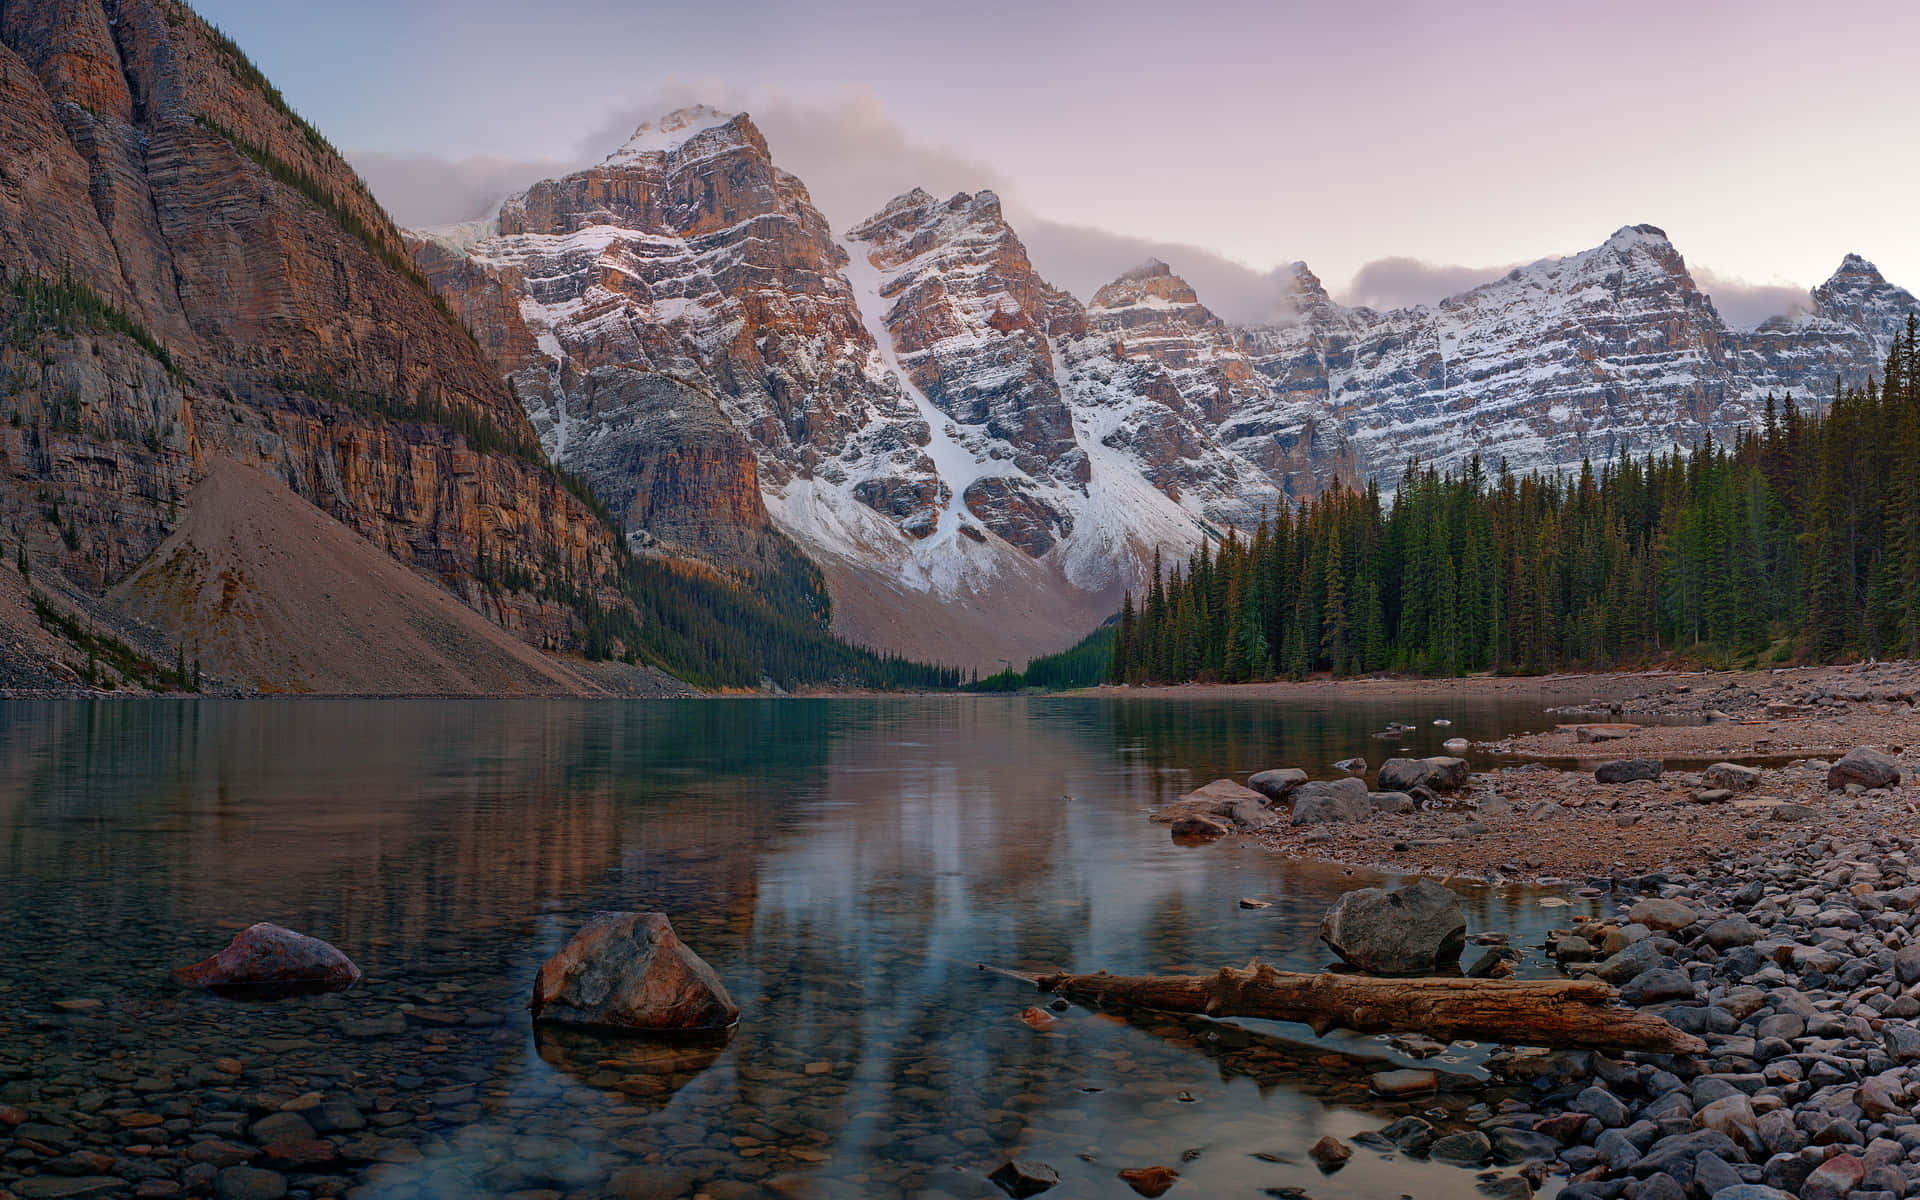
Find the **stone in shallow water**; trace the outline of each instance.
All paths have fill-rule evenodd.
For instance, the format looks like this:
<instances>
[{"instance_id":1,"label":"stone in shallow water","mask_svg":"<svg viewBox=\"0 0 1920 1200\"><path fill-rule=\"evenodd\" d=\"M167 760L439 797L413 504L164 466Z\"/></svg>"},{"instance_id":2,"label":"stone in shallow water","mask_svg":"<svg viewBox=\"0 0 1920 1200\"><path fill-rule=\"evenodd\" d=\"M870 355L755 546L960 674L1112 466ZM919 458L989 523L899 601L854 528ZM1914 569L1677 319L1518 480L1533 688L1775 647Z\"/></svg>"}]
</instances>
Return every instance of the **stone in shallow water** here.
<instances>
[{"instance_id":1,"label":"stone in shallow water","mask_svg":"<svg viewBox=\"0 0 1920 1200\"><path fill-rule=\"evenodd\" d=\"M991 1173L988 1178L1008 1194L1017 1199L1037 1195L1057 1185L1060 1181L1058 1174L1049 1165L1033 1160L1010 1160Z\"/></svg>"},{"instance_id":2,"label":"stone in shallow water","mask_svg":"<svg viewBox=\"0 0 1920 1200\"><path fill-rule=\"evenodd\" d=\"M1346 893L1330 908L1321 925L1321 939L1348 963L1367 972L1390 975L1419 974L1456 966L1465 943L1465 915L1458 896L1440 884L1424 879L1406 887L1395 889L1368 888Z\"/></svg>"},{"instance_id":3,"label":"stone in shallow water","mask_svg":"<svg viewBox=\"0 0 1920 1200\"><path fill-rule=\"evenodd\" d=\"M1429 1156L1436 1161L1462 1166L1479 1166L1485 1163L1492 1154L1491 1140L1484 1134L1474 1129L1447 1135L1433 1142L1429 1149Z\"/></svg>"},{"instance_id":4,"label":"stone in shallow water","mask_svg":"<svg viewBox=\"0 0 1920 1200\"><path fill-rule=\"evenodd\" d=\"M125 1189L126 1183L118 1178L99 1176L67 1177L63 1176L35 1176L21 1179L8 1185L21 1200L77 1200L82 1197L105 1196L119 1193Z\"/></svg>"},{"instance_id":5,"label":"stone in shallow water","mask_svg":"<svg viewBox=\"0 0 1920 1200\"><path fill-rule=\"evenodd\" d=\"M1438 1076L1433 1070L1403 1069L1376 1073L1370 1078L1369 1087L1376 1095L1392 1098L1405 1098L1432 1094L1438 1091Z\"/></svg>"},{"instance_id":6,"label":"stone in shallow water","mask_svg":"<svg viewBox=\"0 0 1920 1200\"><path fill-rule=\"evenodd\" d=\"M535 1021L654 1032L679 1031L708 1032L728 1029L738 1022L739 1012L716 973L676 936L664 913L601 913L575 935L573 939L541 967L530 1006Z\"/></svg>"},{"instance_id":7,"label":"stone in shallow water","mask_svg":"<svg viewBox=\"0 0 1920 1200\"><path fill-rule=\"evenodd\" d=\"M1152 1167L1126 1169L1119 1172L1119 1178L1130 1186L1135 1192L1152 1200L1166 1193L1180 1177L1178 1172L1166 1166L1157 1165Z\"/></svg>"},{"instance_id":8,"label":"stone in shallow water","mask_svg":"<svg viewBox=\"0 0 1920 1200\"><path fill-rule=\"evenodd\" d=\"M1308 1154L1323 1172L1331 1172L1343 1167L1352 1156L1352 1149L1339 1140L1330 1136L1323 1136L1309 1149Z\"/></svg>"},{"instance_id":9,"label":"stone in shallow water","mask_svg":"<svg viewBox=\"0 0 1920 1200\"><path fill-rule=\"evenodd\" d=\"M287 1194L287 1182L285 1177L275 1172L243 1166L236 1166L221 1171L215 1181L214 1190L216 1200L280 1200Z\"/></svg>"},{"instance_id":10,"label":"stone in shallow water","mask_svg":"<svg viewBox=\"0 0 1920 1200\"><path fill-rule=\"evenodd\" d=\"M325 941L265 922L257 923L240 932L224 950L209 959L175 970L174 979L184 985L201 987L218 992L264 996L345 989L360 981L361 970L342 952Z\"/></svg>"}]
</instances>

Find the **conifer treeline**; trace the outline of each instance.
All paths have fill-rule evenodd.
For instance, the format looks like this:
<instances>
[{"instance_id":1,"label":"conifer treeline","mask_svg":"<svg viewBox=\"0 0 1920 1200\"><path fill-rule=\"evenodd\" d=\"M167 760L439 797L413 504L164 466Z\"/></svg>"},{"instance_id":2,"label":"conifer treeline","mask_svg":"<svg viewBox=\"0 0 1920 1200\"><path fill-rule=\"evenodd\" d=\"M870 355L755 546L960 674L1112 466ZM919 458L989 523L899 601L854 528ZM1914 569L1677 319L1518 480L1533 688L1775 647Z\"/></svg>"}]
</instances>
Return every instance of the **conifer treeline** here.
<instances>
[{"instance_id":1,"label":"conifer treeline","mask_svg":"<svg viewBox=\"0 0 1920 1200\"><path fill-rule=\"evenodd\" d=\"M1389 508L1378 490L1338 489L1264 522L1249 538L1235 532L1163 574L1159 565L1145 597L1126 597L1108 676L1115 682L1233 681L1326 671L1339 675L1385 670L1447 675L1486 670L1527 672L1636 663L1674 652L1718 662L1920 655L1920 350L1912 316L1878 383L1836 394L1827 413L1816 420L1769 396L1762 427L1742 432L1736 444L1584 467L1576 478L1488 473L1476 459L1458 476L1408 466Z\"/></svg>"}]
</instances>

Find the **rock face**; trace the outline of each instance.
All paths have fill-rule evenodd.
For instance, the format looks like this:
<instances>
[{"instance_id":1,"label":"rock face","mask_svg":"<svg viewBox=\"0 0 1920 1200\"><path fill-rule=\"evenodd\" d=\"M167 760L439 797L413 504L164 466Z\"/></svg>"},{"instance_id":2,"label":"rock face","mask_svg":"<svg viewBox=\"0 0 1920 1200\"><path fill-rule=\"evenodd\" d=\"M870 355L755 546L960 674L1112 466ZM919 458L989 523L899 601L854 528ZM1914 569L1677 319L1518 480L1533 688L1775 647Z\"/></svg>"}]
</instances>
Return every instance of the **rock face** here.
<instances>
[{"instance_id":1,"label":"rock face","mask_svg":"<svg viewBox=\"0 0 1920 1200\"><path fill-rule=\"evenodd\" d=\"M937 199L916 189L847 233L851 276L876 322L876 340L903 373L903 382L927 412L934 440L929 449L966 515L1032 558L1050 558L1072 586L1095 593L1137 583L1154 546L1191 546L1201 524L1246 523L1276 497L1269 481L1254 465L1221 449L1209 431L1204 410L1189 404L1157 360L1132 361L1118 351L1116 339L1078 301L1039 278L991 191Z\"/></svg>"},{"instance_id":2,"label":"rock face","mask_svg":"<svg viewBox=\"0 0 1920 1200\"><path fill-rule=\"evenodd\" d=\"M1425 878L1399 889L1368 888L1346 893L1328 910L1321 927L1320 938L1348 963L1366 972L1385 975L1415 975L1456 968L1464 946L1466 918L1458 896L1443 886Z\"/></svg>"},{"instance_id":3,"label":"rock face","mask_svg":"<svg viewBox=\"0 0 1920 1200\"><path fill-rule=\"evenodd\" d=\"M1113 609L1122 588L1139 584L1156 548L1179 557L1228 523L1248 524L1280 495L1261 468L1218 444L1204 403L1189 399L1168 356L1128 357L1080 304L1039 277L991 191L940 199L910 191L836 241L799 181L779 168L750 118L696 107L643 127L601 165L509 198L495 221L422 233L410 244L417 260L512 382L554 460L588 479L633 535L734 565L754 565L770 539L786 534L827 570L842 631L885 645L901 643L873 606L902 609L901 591L1076 623L1049 636L1060 645ZM1258 391L1264 387L1241 359L1233 373Z\"/></svg>"},{"instance_id":4,"label":"rock face","mask_svg":"<svg viewBox=\"0 0 1920 1200\"><path fill-rule=\"evenodd\" d=\"M326 140L291 113L230 43L173 0L55 0L0 9L0 255L7 281L0 312L12 335L0 349L10 419L0 431L0 518L23 534L35 570L97 595L152 553L181 519L183 501L220 458L267 471L320 511L530 643L559 649L577 645L583 632L570 610L538 597L549 582L598 579L613 568L615 541L542 461L525 418L490 363L417 275L392 224ZM57 319L26 279L70 280L114 318ZM491 567L532 583L525 590L488 585Z\"/></svg>"},{"instance_id":5,"label":"rock face","mask_svg":"<svg viewBox=\"0 0 1920 1200\"><path fill-rule=\"evenodd\" d=\"M1087 312L1087 326L1108 338L1113 354L1131 363L1154 365L1165 382L1156 392L1178 397L1220 444L1260 467L1283 493L1292 497L1313 496L1337 478L1357 479L1358 461L1343 432L1316 403L1283 397L1253 366L1246 333L1231 327L1201 304L1196 292L1164 262L1152 259L1097 291Z\"/></svg>"},{"instance_id":6,"label":"rock face","mask_svg":"<svg viewBox=\"0 0 1920 1200\"><path fill-rule=\"evenodd\" d=\"M738 1023L739 1010L712 969L677 938L665 913L601 913L577 933L539 972L530 1006L534 1020L635 1032L720 1032Z\"/></svg>"},{"instance_id":7,"label":"rock face","mask_svg":"<svg viewBox=\"0 0 1920 1200\"><path fill-rule=\"evenodd\" d=\"M216 991L263 992L337 991L350 987L361 979L361 970L342 952L327 942L268 923L256 923L237 935L228 946L217 955L173 972L176 982Z\"/></svg>"},{"instance_id":8,"label":"rock face","mask_svg":"<svg viewBox=\"0 0 1920 1200\"><path fill-rule=\"evenodd\" d=\"M489 225L459 227L413 243L415 257L500 362L553 459L586 478L630 530L732 561L753 558L771 530L763 490L776 496L817 468L833 474L842 455L883 460L892 466L890 504L925 490L932 476L920 461L917 414L875 364L873 343L841 270L845 257L799 180L775 167L763 138L747 118L693 107L644 127L597 167L536 185L507 200Z\"/></svg>"},{"instance_id":9,"label":"rock face","mask_svg":"<svg viewBox=\"0 0 1920 1200\"><path fill-rule=\"evenodd\" d=\"M1830 397L1836 381L1857 385L1878 371L1897 331L1920 303L1854 254L1811 297L1808 312L1770 320L1751 332L1727 327L1664 232L1650 224L1624 227L1595 249L1518 268L1504 278L1429 306L1383 311L1337 305L1304 264L1295 264L1282 306L1288 319L1242 331L1250 358L1277 395L1313 411L1348 439L1365 473L1391 481L1411 456L1444 469L1462 467L1475 454L1489 465L1504 457L1516 472L1577 467L1581 460L1695 445L1707 433L1724 439L1761 418L1766 393L1793 394L1803 409ZM1259 410L1245 407L1226 421L1253 419Z\"/></svg>"}]
</instances>

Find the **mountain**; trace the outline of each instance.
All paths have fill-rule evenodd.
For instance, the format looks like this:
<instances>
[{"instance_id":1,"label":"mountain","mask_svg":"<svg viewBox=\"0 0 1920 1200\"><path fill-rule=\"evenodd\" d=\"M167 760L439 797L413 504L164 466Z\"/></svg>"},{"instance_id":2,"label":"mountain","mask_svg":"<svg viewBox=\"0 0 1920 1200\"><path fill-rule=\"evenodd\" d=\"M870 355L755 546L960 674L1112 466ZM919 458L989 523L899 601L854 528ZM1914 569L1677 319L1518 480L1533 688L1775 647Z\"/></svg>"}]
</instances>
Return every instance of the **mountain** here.
<instances>
[{"instance_id":1,"label":"mountain","mask_svg":"<svg viewBox=\"0 0 1920 1200\"><path fill-rule=\"evenodd\" d=\"M174 0L42 0L0 6L0 377L7 380L0 433L0 529L11 571L0 593L0 624L11 637L5 682L16 686L85 678L106 686L186 687L198 671L241 690L595 693L659 684L659 677L542 654L581 649L597 616L632 609L613 583L625 550L584 491L553 471L497 368L412 266L400 235L354 173L226 38ZM328 563L302 562L325 546Z\"/></svg>"},{"instance_id":2,"label":"mountain","mask_svg":"<svg viewBox=\"0 0 1920 1200\"><path fill-rule=\"evenodd\" d=\"M1595 249L1518 268L1505 277L1430 306L1380 312L1335 304L1304 264L1296 264L1288 304L1293 318L1244 331L1254 365L1279 393L1302 400L1349 435L1366 473L1392 480L1410 456L1448 470L1478 454L1490 464L1503 457L1515 471L1564 469L1594 459L1690 447L1709 434L1723 438L1758 421L1768 392L1820 402L1840 383L1854 384L1877 372L1915 300L1855 255L1812 295L1808 313L1771 320L1749 334L1727 326L1664 232L1649 224L1624 227ZM1224 418L1227 429L1242 419L1238 411Z\"/></svg>"},{"instance_id":3,"label":"mountain","mask_svg":"<svg viewBox=\"0 0 1920 1200\"><path fill-rule=\"evenodd\" d=\"M751 118L694 107L645 126L599 165L508 198L493 225L423 232L410 243L422 268L498 359L556 463L587 478L640 545L702 555L726 569L753 565L769 546L790 539L826 572L837 631L898 651L983 666L1056 648L1108 614L1159 549L1182 555L1226 522L1250 520L1279 498L1262 470L1215 444L1204 418L1156 362L1127 360L1076 301L1040 279L990 191L938 200L920 191L904 195L836 241L799 180L778 168Z\"/></svg>"},{"instance_id":4,"label":"mountain","mask_svg":"<svg viewBox=\"0 0 1920 1200\"><path fill-rule=\"evenodd\" d=\"M993 193L906 193L837 237L746 115L692 107L643 126L601 164L507 199L496 220L410 234L414 258L510 379L553 461L587 478L639 546L698 556L725 570L756 570L769 553L802 553L820 568L832 597L835 630L896 651L984 666L1057 648L1113 610L1159 552L1180 559L1199 543L1342 481L1397 481L1409 458L1454 470L1475 456L1525 472L1697 444L1754 425L1769 393L1813 401L1875 372L1914 299L1855 256L1809 297L1808 309L1746 331L1729 328L1660 228L1629 225L1592 250L1532 264L1436 305L1383 311L1337 304L1304 263L1291 266L1276 319L1248 327L1222 321L1168 264L1153 259L1080 300L1042 279Z\"/></svg>"}]
</instances>

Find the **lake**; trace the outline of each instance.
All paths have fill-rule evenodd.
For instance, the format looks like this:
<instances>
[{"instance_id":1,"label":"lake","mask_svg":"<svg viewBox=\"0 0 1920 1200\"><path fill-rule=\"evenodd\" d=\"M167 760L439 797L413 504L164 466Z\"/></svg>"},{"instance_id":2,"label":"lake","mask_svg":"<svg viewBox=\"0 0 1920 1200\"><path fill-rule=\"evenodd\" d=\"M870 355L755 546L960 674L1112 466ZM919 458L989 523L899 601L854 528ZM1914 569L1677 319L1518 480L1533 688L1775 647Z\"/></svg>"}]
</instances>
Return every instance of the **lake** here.
<instances>
[{"instance_id":1,"label":"lake","mask_svg":"<svg viewBox=\"0 0 1920 1200\"><path fill-rule=\"evenodd\" d=\"M1299 970L1328 964L1316 926L1334 896L1378 879L1238 845L1176 846L1146 813L1207 780L1289 765L1329 778L1335 760L1546 726L1538 708L1508 701L1314 706L1285 702L966 697L656 702L164 701L0 703L0 964L0 1099L56 1130L114 1160L109 1176L180 1178L195 1142L244 1141L249 1122L289 1103L332 1140L277 1168L300 1194L374 1196L1001 1196L985 1175L1012 1155L1047 1162L1065 1181L1053 1195L1129 1195L1118 1170L1165 1163L1183 1175L1172 1195L1475 1196L1475 1173L1360 1149L1346 1169L1324 1177L1303 1153L1324 1132L1346 1137L1412 1111L1464 1112L1475 1094L1394 1105L1367 1098L1367 1067L1333 1056L1394 1055L1384 1038L1314 1037L1302 1026L1065 1012L1044 1032L1018 1019L1044 996L977 963L1021 970L1199 971L1256 958ZM622 1043L533 1031L524 1008L537 966L596 910L659 909L721 976L744 1013L737 1036L719 1052L652 1057ZM329 939L359 962L367 979L345 995L245 1004L181 990L167 976L262 919ZM1548 973L1537 944L1569 915L1526 890L1471 888L1468 931L1504 930L1529 951L1524 974ZM0 1160L0 1191L22 1169L38 1152L17 1147ZM1439 1066L1470 1072L1482 1051L1457 1046ZM1414 724L1405 742L1371 738L1390 719Z\"/></svg>"}]
</instances>

